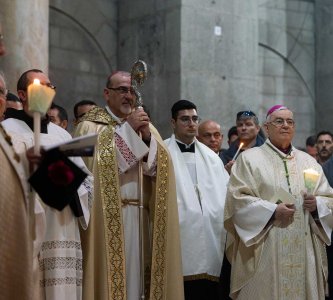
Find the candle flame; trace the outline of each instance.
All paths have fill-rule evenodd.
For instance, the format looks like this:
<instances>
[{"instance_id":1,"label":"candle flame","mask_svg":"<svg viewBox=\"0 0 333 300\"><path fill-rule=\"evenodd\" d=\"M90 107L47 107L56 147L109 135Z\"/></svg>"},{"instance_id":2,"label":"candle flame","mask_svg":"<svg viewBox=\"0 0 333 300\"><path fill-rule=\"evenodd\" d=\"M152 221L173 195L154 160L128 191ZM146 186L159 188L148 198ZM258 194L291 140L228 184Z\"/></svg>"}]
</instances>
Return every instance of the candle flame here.
<instances>
[{"instance_id":1,"label":"candle flame","mask_svg":"<svg viewBox=\"0 0 333 300\"><path fill-rule=\"evenodd\" d=\"M239 146L239 150L240 149L243 147L244 143L242 141Z\"/></svg>"},{"instance_id":2,"label":"candle flame","mask_svg":"<svg viewBox=\"0 0 333 300\"><path fill-rule=\"evenodd\" d=\"M318 175L320 174L315 170L311 168L307 169L302 172L309 174Z\"/></svg>"},{"instance_id":3,"label":"candle flame","mask_svg":"<svg viewBox=\"0 0 333 300\"><path fill-rule=\"evenodd\" d=\"M40 80L38 79L34 79L33 84L41 85L40 84Z\"/></svg>"}]
</instances>

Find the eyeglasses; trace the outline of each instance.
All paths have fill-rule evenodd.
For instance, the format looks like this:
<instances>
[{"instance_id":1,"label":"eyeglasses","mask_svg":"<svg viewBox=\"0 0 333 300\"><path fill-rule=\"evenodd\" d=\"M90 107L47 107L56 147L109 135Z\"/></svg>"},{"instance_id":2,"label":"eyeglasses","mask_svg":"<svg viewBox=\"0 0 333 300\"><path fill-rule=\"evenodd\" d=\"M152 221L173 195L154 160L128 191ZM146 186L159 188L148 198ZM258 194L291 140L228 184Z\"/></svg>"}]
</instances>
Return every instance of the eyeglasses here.
<instances>
[{"instance_id":1,"label":"eyeglasses","mask_svg":"<svg viewBox=\"0 0 333 300\"><path fill-rule=\"evenodd\" d=\"M217 139L221 138L222 134L220 132L216 132L214 133L204 133L203 136L205 138L210 138L215 137L213 138Z\"/></svg>"},{"instance_id":2,"label":"eyeglasses","mask_svg":"<svg viewBox=\"0 0 333 300\"><path fill-rule=\"evenodd\" d=\"M276 127L281 127L285 125L286 124L290 127L294 127L295 123L296 122L292 119L286 119L278 118L273 121L269 122L271 124L275 126Z\"/></svg>"},{"instance_id":3,"label":"eyeglasses","mask_svg":"<svg viewBox=\"0 0 333 300\"><path fill-rule=\"evenodd\" d=\"M40 83L40 84L48 87L54 90L56 90L56 86L55 86L50 83Z\"/></svg>"},{"instance_id":4,"label":"eyeglasses","mask_svg":"<svg viewBox=\"0 0 333 300\"><path fill-rule=\"evenodd\" d=\"M255 113L251 112L253 111L247 110L249 111L241 111L237 113L237 115L236 119L238 120L243 117L245 118L247 117L251 117L256 116Z\"/></svg>"},{"instance_id":5,"label":"eyeglasses","mask_svg":"<svg viewBox=\"0 0 333 300\"><path fill-rule=\"evenodd\" d=\"M135 92L133 88L131 87L129 87L122 86L115 88L107 87L107 89L113 90L119 92L119 94L123 95L128 93L129 92L132 94L130 95L135 95Z\"/></svg>"},{"instance_id":6,"label":"eyeglasses","mask_svg":"<svg viewBox=\"0 0 333 300\"><path fill-rule=\"evenodd\" d=\"M0 87L0 96L1 96L5 98L6 98L8 91L7 89L3 88Z\"/></svg>"},{"instance_id":7,"label":"eyeglasses","mask_svg":"<svg viewBox=\"0 0 333 300\"><path fill-rule=\"evenodd\" d=\"M199 116L196 115L191 117L189 116L182 116L178 118L183 124L188 126L189 125L190 125L192 121L193 123L198 124L201 120Z\"/></svg>"},{"instance_id":8,"label":"eyeglasses","mask_svg":"<svg viewBox=\"0 0 333 300\"><path fill-rule=\"evenodd\" d=\"M44 83L40 82L40 85L46 86L54 90L56 90L56 86L55 86L50 83ZM25 92L27 89L24 89Z\"/></svg>"}]
</instances>

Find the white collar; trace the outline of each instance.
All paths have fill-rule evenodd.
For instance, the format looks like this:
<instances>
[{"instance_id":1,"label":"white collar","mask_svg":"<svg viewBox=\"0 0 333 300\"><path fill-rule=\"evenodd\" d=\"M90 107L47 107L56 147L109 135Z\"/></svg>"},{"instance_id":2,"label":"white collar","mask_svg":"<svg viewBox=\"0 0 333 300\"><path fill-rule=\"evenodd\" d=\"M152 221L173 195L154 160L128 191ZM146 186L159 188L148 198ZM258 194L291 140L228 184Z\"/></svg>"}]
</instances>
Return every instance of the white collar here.
<instances>
[{"instance_id":1,"label":"white collar","mask_svg":"<svg viewBox=\"0 0 333 300\"><path fill-rule=\"evenodd\" d=\"M120 124L124 121L124 118L120 118L115 115L114 114L111 110L107 104L105 107L108 113Z\"/></svg>"}]
</instances>

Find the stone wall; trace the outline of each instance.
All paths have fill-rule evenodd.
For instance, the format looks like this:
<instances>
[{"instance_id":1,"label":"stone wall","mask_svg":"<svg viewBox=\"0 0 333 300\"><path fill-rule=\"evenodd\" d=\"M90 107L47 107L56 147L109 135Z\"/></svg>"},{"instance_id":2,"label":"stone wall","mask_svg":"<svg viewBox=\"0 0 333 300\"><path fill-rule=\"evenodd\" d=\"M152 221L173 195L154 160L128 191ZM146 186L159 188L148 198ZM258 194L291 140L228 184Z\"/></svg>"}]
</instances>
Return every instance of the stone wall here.
<instances>
[{"instance_id":1,"label":"stone wall","mask_svg":"<svg viewBox=\"0 0 333 300\"><path fill-rule=\"evenodd\" d=\"M333 91L333 16L333 1L329 0L316 0L315 5L316 31L316 68L315 72L316 76L316 125L317 131L325 130L329 130L333 132L333 124L332 120L333 110L333 103L332 99Z\"/></svg>"},{"instance_id":2,"label":"stone wall","mask_svg":"<svg viewBox=\"0 0 333 300\"><path fill-rule=\"evenodd\" d=\"M118 57L119 68L127 70L130 70L133 63L138 59L142 59L147 63L148 71L148 77L141 89L144 103L149 108L152 120L164 138L171 134L170 120L170 113L171 103L179 99L181 86L180 82L181 70L181 57L180 53L181 41L181 0L162 1L154 0L143 0L139 1L125 0L119 1L119 28Z\"/></svg>"},{"instance_id":3,"label":"stone wall","mask_svg":"<svg viewBox=\"0 0 333 300\"><path fill-rule=\"evenodd\" d=\"M50 0L50 68L49 75L51 80L57 87L57 93L54 102L66 108L70 116L70 122L73 117L73 107L76 102L85 99L93 100L100 105L106 105L103 96L103 90L107 77L113 70L117 68L117 7L114 1L99 0L95 1L55 1Z\"/></svg>"},{"instance_id":4,"label":"stone wall","mask_svg":"<svg viewBox=\"0 0 333 300\"><path fill-rule=\"evenodd\" d=\"M311 1L276 1L258 0L259 24L259 43L260 47L258 52L259 60L258 72L259 94L258 102L260 103L259 118L264 121L265 114L268 108L275 104L283 104L291 108L294 112L296 123L296 132L294 140L294 144L299 147L304 147L306 138L311 135L315 134L315 75L314 71L315 67L315 38L314 15L314 3Z\"/></svg>"},{"instance_id":5,"label":"stone wall","mask_svg":"<svg viewBox=\"0 0 333 300\"><path fill-rule=\"evenodd\" d=\"M200 116L204 119L210 118L220 122L225 133L235 123L235 116L238 111L250 109L258 113L259 118L262 122L267 108L276 103L284 103L294 110L297 123L295 144L303 147L305 138L316 131L315 110L325 106L316 105L315 72L315 43L314 2L309 0L280 1L256 0L243 1L215 0L211 1L191 0L172 0L168 1L148 0L130 0L114 1L100 0L92 2L56 0L50 0L50 77L58 87L56 102L71 110L74 103L84 98L90 98L103 105L102 93L106 75L115 69L129 70L136 59L143 59L148 64L148 78L141 89L144 103L149 107L152 119L164 137L170 135L170 107L176 101L183 98L192 100L197 104ZM320 0L321 6L316 11L328 16L328 1ZM321 80L322 85L329 86L328 81ZM329 35L329 25L323 34ZM324 38L320 48L324 52ZM326 70L322 59L321 70ZM326 73L322 71L322 80Z\"/></svg>"},{"instance_id":6,"label":"stone wall","mask_svg":"<svg viewBox=\"0 0 333 300\"><path fill-rule=\"evenodd\" d=\"M213 119L221 124L226 136L228 129L235 124L236 112L250 109L257 111L258 107L257 92L258 39L257 0L239 0L230 1L226 0L206 1L196 0L182 0L181 31L181 97L191 99L197 104L200 116L204 119ZM221 31L221 36L219 34L218 27ZM225 138L224 145L225 147L227 138Z\"/></svg>"}]
</instances>

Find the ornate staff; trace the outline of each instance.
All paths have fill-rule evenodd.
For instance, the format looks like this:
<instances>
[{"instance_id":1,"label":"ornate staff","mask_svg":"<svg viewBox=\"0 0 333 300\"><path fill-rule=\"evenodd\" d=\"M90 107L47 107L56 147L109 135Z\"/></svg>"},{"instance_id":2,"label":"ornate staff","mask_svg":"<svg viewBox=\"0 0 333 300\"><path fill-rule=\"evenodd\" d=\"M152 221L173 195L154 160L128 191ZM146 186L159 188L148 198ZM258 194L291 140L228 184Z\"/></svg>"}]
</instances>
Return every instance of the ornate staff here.
<instances>
[{"instance_id":1,"label":"ornate staff","mask_svg":"<svg viewBox=\"0 0 333 300\"><path fill-rule=\"evenodd\" d=\"M142 159L139 162L139 232L140 254L140 299L145 299L145 288L144 273L145 269L144 258L144 228L143 215L144 211L143 194L143 178ZM136 104L137 108L142 108L142 98L140 93L137 88L142 85L145 80L147 76L147 68L146 63L141 60L137 60L133 65L131 71L131 85L134 90L136 97ZM140 135L141 138L141 132Z\"/></svg>"}]
</instances>

